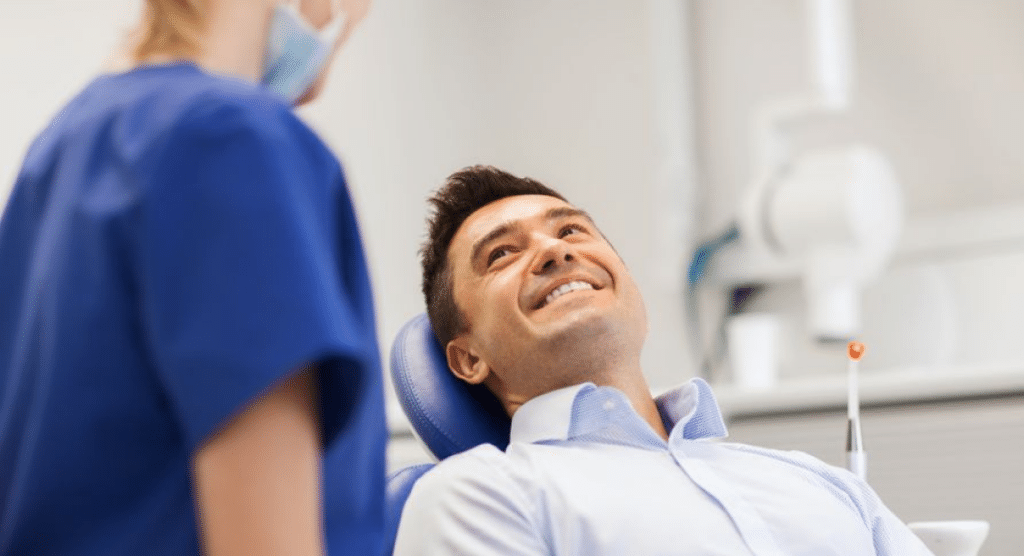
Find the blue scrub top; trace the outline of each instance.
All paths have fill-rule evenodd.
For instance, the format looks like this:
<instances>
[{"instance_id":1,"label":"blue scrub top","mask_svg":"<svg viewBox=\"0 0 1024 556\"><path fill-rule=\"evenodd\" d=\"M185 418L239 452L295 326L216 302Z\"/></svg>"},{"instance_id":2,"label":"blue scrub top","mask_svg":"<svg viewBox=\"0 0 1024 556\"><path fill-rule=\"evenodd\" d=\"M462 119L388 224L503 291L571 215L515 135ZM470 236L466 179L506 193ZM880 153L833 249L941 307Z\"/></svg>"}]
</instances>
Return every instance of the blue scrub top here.
<instances>
[{"instance_id":1,"label":"blue scrub top","mask_svg":"<svg viewBox=\"0 0 1024 556\"><path fill-rule=\"evenodd\" d=\"M325 454L325 529L331 554L378 554L383 526L385 428L379 354L368 273L357 224L340 165L319 138L277 96L244 81L210 75L190 63L146 67L97 79L72 100L31 146L0 224L0 554L179 555L200 552L188 465L195 451L233 416L302 363L317 362Z\"/></svg>"}]
</instances>

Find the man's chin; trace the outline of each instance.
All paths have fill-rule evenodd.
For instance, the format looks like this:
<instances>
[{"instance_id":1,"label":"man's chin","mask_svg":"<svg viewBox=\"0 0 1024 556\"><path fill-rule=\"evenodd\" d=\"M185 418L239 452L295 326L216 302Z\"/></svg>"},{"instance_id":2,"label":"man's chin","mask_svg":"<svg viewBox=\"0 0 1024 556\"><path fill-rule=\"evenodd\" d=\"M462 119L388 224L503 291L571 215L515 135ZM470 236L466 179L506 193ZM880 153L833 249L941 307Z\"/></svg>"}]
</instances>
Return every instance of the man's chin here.
<instances>
[{"instance_id":1,"label":"man's chin","mask_svg":"<svg viewBox=\"0 0 1024 556\"><path fill-rule=\"evenodd\" d=\"M539 324L538 331L541 338L545 339L547 344L560 349L577 346L584 346L595 341L602 341L614 329L613 321L604 309L592 306L588 306L568 311L558 315L551 315L551 318Z\"/></svg>"}]
</instances>

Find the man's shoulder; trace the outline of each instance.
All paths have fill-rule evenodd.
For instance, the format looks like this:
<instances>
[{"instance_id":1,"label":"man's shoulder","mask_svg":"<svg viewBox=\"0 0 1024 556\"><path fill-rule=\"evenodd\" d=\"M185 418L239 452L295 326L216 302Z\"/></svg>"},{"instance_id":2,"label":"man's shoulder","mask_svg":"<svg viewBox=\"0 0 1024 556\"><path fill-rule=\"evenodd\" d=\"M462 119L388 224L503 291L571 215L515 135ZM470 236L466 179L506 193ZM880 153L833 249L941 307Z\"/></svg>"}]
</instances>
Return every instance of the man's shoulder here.
<instances>
[{"instance_id":1,"label":"man's shoulder","mask_svg":"<svg viewBox=\"0 0 1024 556\"><path fill-rule=\"evenodd\" d=\"M512 467L509 457L502 451L493 445L485 443L460 453L451 456L441 461L425 475L424 479L431 477L435 480L450 480L462 478L472 478L502 474L508 474Z\"/></svg>"},{"instance_id":2,"label":"man's shoulder","mask_svg":"<svg viewBox=\"0 0 1024 556\"><path fill-rule=\"evenodd\" d=\"M481 444L471 449L451 456L440 462L419 480L425 484L452 485L472 485L484 488L497 488L533 492L538 488L538 479L535 464L530 458L504 451L490 444Z\"/></svg>"},{"instance_id":3,"label":"man's shoulder","mask_svg":"<svg viewBox=\"0 0 1024 556\"><path fill-rule=\"evenodd\" d=\"M403 510L394 554L547 554L542 536L547 529L542 517L535 484L520 473L514 458L490 445L484 445L446 458L419 479L413 487Z\"/></svg>"},{"instance_id":4,"label":"man's shoulder","mask_svg":"<svg viewBox=\"0 0 1024 556\"><path fill-rule=\"evenodd\" d=\"M480 497L516 503L525 503L535 492L537 486L528 469L520 465L504 452L489 444L484 444L447 458L436 465L417 480L410 495L411 500L430 506L458 503L468 498L476 499Z\"/></svg>"}]
</instances>

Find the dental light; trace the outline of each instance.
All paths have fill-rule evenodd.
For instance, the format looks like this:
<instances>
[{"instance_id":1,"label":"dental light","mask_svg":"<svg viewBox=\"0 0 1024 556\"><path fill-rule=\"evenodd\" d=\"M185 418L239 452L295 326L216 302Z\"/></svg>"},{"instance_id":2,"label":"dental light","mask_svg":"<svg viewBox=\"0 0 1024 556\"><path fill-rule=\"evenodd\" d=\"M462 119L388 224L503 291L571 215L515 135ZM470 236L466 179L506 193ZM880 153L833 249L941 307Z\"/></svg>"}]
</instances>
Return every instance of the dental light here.
<instances>
[{"instance_id":1,"label":"dental light","mask_svg":"<svg viewBox=\"0 0 1024 556\"><path fill-rule=\"evenodd\" d=\"M902 222L902 200L899 185L884 157L875 150L865 146L852 146L805 153L767 178L754 184L743 201L738 224L740 235L738 248L729 262L723 257L723 265L735 269L735 281L767 282L800 277L806 298L808 329L816 338L846 340L860 332L860 293L864 286L881 274L897 243Z\"/></svg>"},{"instance_id":2,"label":"dental light","mask_svg":"<svg viewBox=\"0 0 1024 556\"><path fill-rule=\"evenodd\" d=\"M756 177L741 199L737 218L738 240L717 255L715 275L720 283L736 285L801 279L807 305L809 334L820 340L849 340L861 329L860 298L863 287L881 275L896 246L903 221L903 203L900 185L885 157L875 149L862 144L793 153L788 141L791 128L803 118L838 113L848 108L852 61L852 36L849 0L808 0L808 13L814 83L813 93L766 104L755 119L753 147L756 159Z\"/></svg>"}]
</instances>

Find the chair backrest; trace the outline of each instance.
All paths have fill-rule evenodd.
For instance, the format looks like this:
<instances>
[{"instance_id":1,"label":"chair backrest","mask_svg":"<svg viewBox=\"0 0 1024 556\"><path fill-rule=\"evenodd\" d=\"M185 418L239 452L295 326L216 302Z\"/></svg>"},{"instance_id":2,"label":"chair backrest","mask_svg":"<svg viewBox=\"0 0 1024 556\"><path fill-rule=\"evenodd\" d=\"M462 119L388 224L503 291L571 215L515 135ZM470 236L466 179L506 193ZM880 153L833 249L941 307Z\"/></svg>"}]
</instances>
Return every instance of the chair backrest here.
<instances>
[{"instance_id":1,"label":"chair backrest","mask_svg":"<svg viewBox=\"0 0 1024 556\"><path fill-rule=\"evenodd\" d=\"M484 443L491 443L503 451L508 445L511 422L497 398L482 385L470 385L456 378L449 370L444 351L436 339L426 314L421 314L411 319L399 332L391 350L391 373L400 403L415 432L431 453L439 460Z\"/></svg>"},{"instance_id":2,"label":"chair backrest","mask_svg":"<svg viewBox=\"0 0 1024 556\"><path fill-rule=\"evenodd\" d=\"M386 493L386 512L385 537L387 545L384 554L392 554L403 507L414 484L421 476L432 468L434 464L426 463L403 468L392 474L387 478Z\"/></svg>"}]
</instances>

